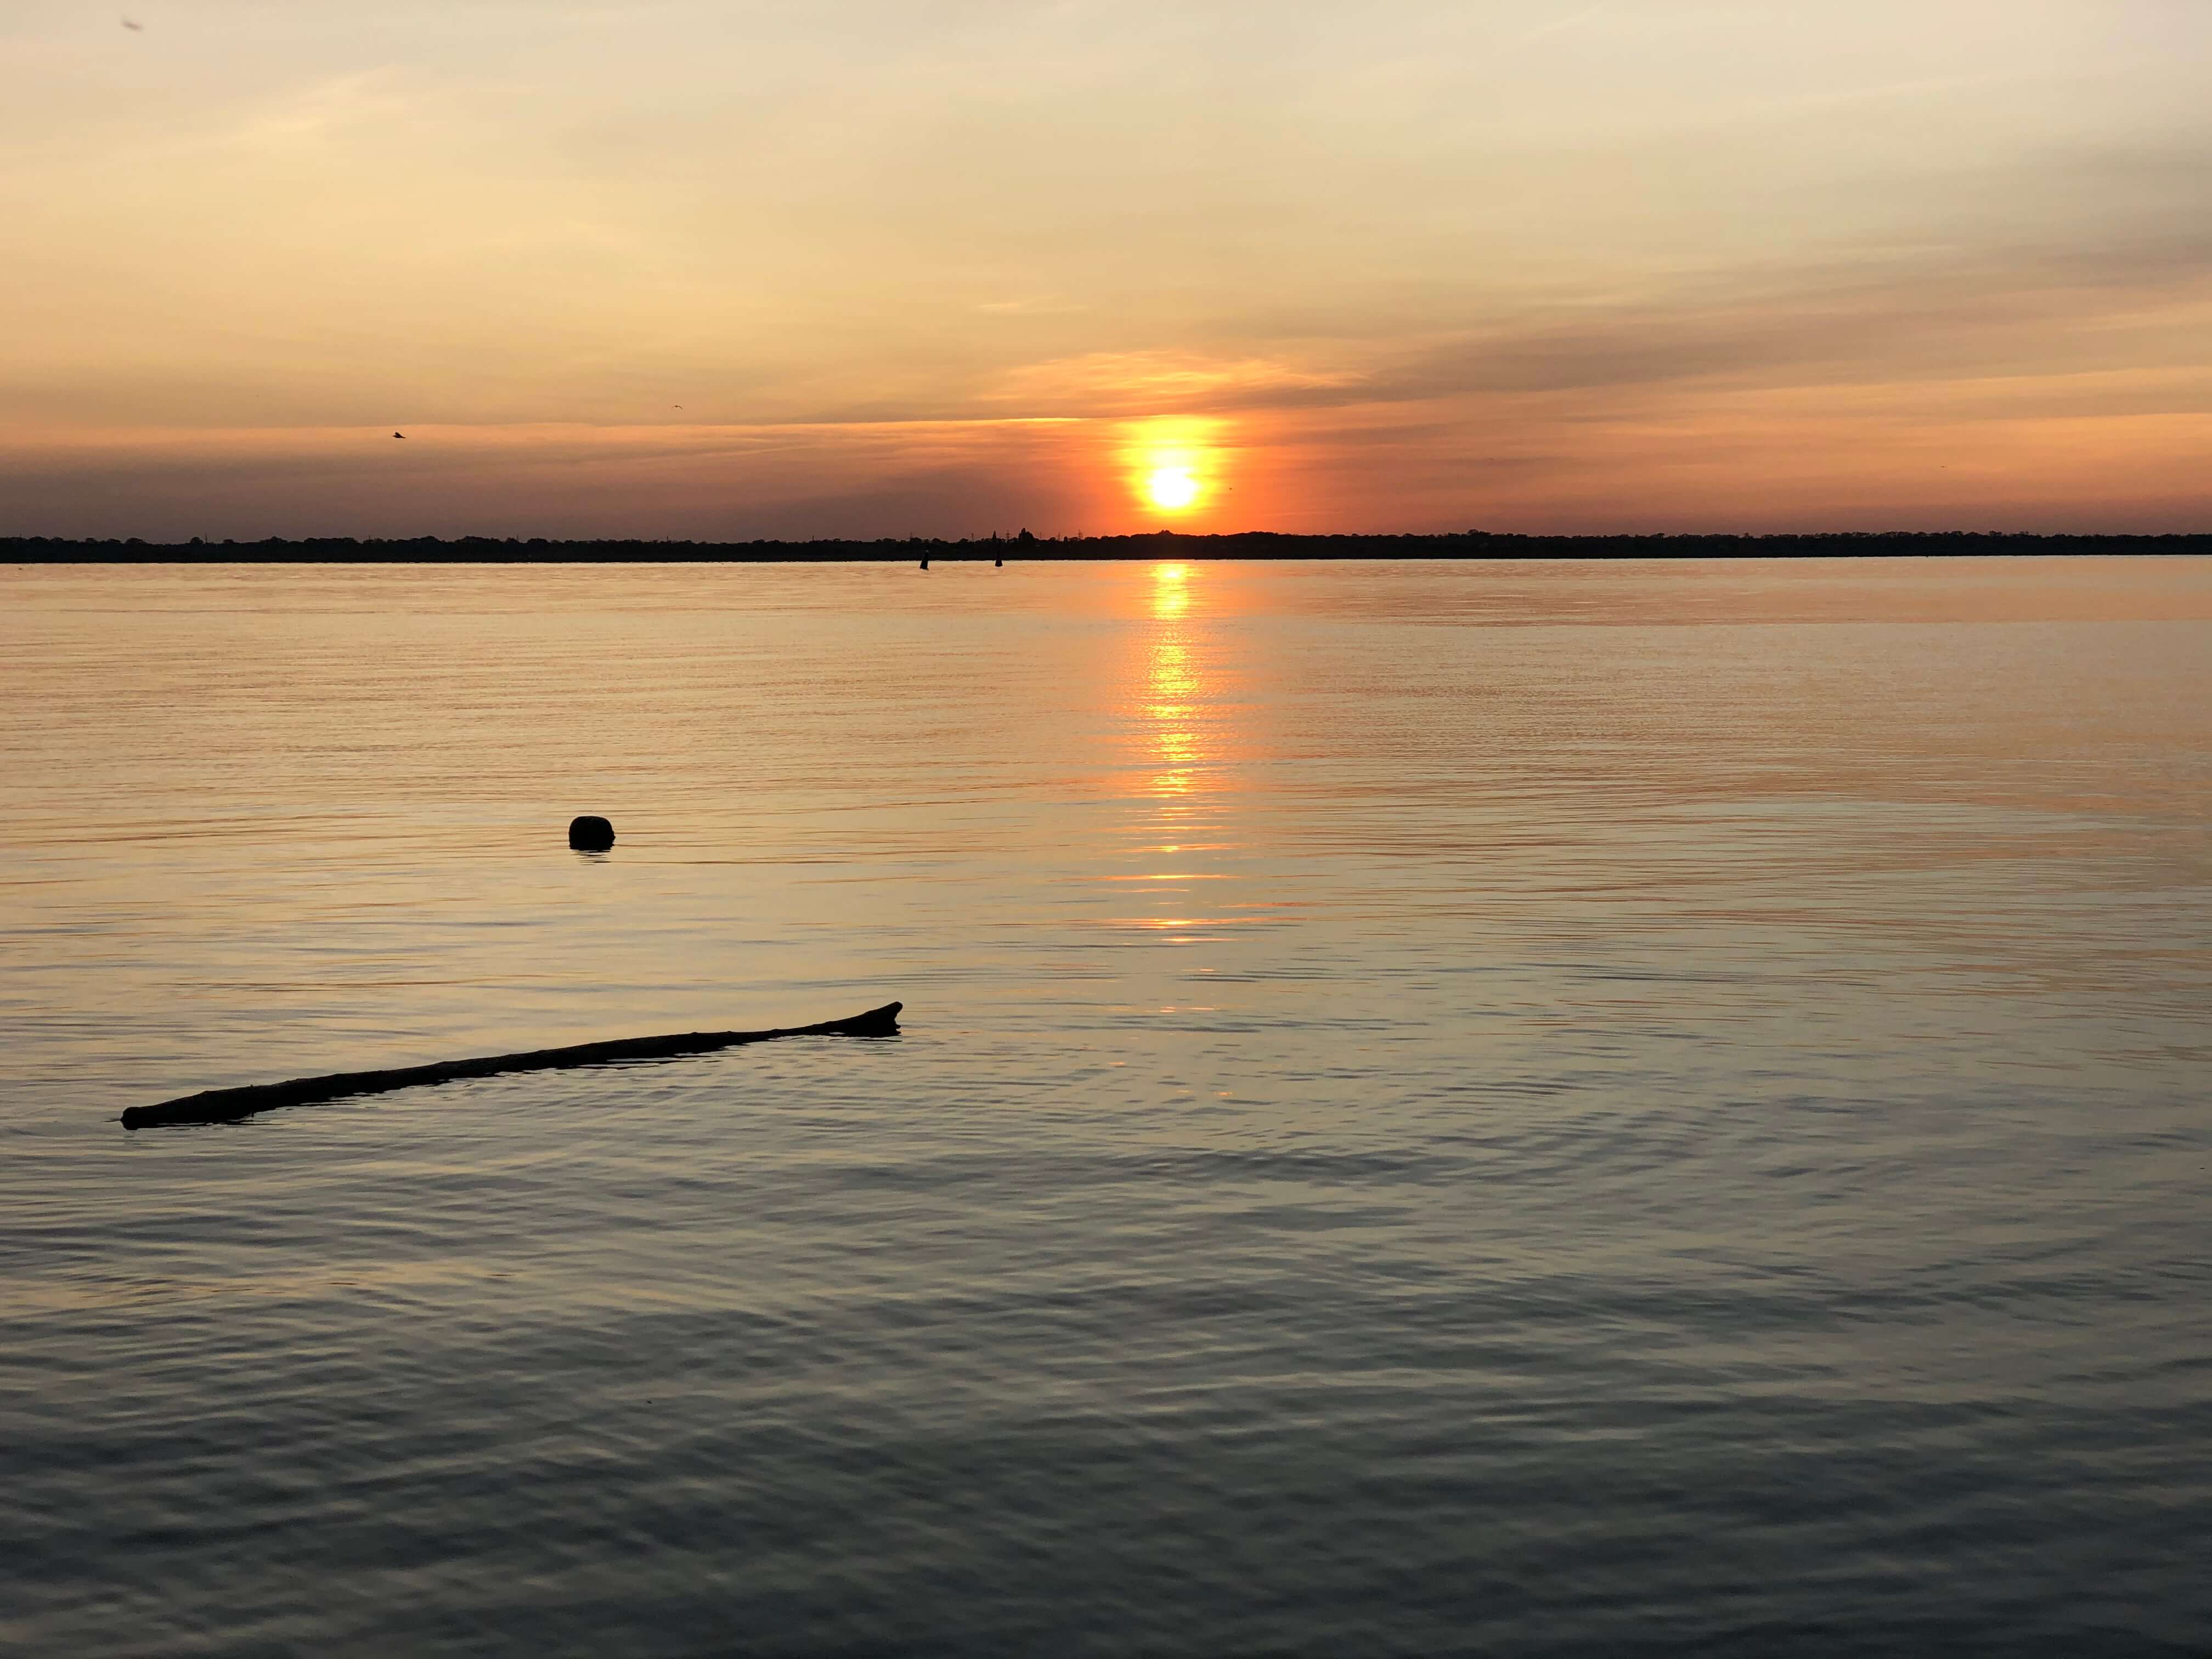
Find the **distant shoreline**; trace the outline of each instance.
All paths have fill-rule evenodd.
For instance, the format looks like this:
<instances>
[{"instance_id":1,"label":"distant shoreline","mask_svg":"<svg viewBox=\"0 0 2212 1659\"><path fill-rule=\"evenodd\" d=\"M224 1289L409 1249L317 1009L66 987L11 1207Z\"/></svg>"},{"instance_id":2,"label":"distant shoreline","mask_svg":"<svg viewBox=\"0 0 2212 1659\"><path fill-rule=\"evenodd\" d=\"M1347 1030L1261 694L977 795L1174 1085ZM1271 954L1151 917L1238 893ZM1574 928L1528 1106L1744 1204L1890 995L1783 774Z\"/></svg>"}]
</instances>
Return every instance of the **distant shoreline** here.
<instances>
[{"instance_id":1,"label":"distant shoreline","mask_svg":"<svg viewBox=\"0 0 2212 1659\"><path fill-rule=\"evenodd\" d=\"M1431 535L1190 534L1163 532L1106 537L715 542L480 538L380 539L336 538L178 543L0 537L0 563L743 563L1127 560L1562 560L2212 555L2212 532L2109 535L1945 532L1744 535L1530 535L1477 532Z\"/></svg>"}]
</instances>

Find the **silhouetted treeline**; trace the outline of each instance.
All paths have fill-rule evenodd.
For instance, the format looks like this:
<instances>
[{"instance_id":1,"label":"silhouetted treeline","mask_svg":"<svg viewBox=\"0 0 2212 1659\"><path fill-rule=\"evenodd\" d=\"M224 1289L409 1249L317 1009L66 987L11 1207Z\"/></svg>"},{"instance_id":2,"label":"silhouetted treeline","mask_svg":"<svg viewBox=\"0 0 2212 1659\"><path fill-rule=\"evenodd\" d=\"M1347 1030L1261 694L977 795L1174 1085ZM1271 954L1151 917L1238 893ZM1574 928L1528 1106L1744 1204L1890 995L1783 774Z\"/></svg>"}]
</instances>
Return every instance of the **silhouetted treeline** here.
<instances>
[{"instance_id":1,"label":"silhouetted treeline","mask_svg":"<svg viewBox=\"0 0 2212 1659\"><path fill-rule=\"evenodd\" d=\"M2212 534L2094 535L1956 532L1835 532L1814 534L1528 535L1472 530L1457 533L1391 535L1185 534L1170 532L1105 537L941 538L729 542L518 539L477 537L393 539L325 538L151 543L146 541L0 538L0 562L755 562L937 560L1281 559L1648 559L1656 558L2212 554Z\"/></svg>"}]
</instances>

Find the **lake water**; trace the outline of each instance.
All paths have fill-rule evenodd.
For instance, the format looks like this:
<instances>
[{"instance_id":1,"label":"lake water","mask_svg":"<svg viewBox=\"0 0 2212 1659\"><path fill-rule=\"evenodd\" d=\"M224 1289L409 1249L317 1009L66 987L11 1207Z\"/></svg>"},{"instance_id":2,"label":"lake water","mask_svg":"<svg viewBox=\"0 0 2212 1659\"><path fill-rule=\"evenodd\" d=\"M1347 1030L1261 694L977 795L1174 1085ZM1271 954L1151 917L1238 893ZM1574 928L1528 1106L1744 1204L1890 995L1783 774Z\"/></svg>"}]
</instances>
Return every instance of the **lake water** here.
<instances>
[{"instance_id":1,"label":"lake water","mask_svg":"<svg viewBox=\"0 0 2212 1659\"><path fill-rule=\"evenodd\" d=\"M1759 563L0 569L0 1648L27 1654L2203 1654L2212 1628L2212 562ZM897 1039L806 1039L653 1065L504 1078L273 1113L233 1127L124 1132L121 1109L209 1086L663 1031L803 1023L904 1000ZM567 820L611 817L611 854L571 853Z\"/></svg>"}]
</instances>

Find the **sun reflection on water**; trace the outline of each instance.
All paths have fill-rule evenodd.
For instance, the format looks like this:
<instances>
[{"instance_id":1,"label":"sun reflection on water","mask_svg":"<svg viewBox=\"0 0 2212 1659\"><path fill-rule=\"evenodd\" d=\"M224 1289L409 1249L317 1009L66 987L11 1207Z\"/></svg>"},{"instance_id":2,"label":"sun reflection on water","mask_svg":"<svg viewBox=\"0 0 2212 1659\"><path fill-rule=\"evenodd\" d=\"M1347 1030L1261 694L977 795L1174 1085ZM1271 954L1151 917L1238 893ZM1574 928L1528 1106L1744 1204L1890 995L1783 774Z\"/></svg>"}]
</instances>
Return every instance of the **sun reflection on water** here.
<instances>
[{"instance_id":1,"label":"sun reflection on water","mask_svg":"<svg viewBox=\"0 0 2212 1659\"><path fill-rule=\"evenodd\" d=\"M1155 618L1164 620L1178 618L1184 614L1189 604L1188 568L1181 563L1164 563L1154 567L1152 573L1152 611Z\"/></svg>"},{"instance_id":2,"label":"sun reflection on water","mask_svg":"<svg viewBox=\"0 0 2212 1659\"><path fill-rule=\"evenodd\" d=\"M1228 850L1218 818L1222 739L1213 644L1205 605L1197 604L1200 569L1180 562L1152 565L1146 575L1128 729L1144 765L1133 781L1139 797L1149 800L1133 820L1134 872L1118 878L1158 908L1157 915L1122 915L1115 925L1142 929L1181 945L1208 938L1233 920L1212 902L1231 875L1203 867L1211 854ZM1209 893L1203 909L1195 902L1200 892Z\"/></svg>"},{"instance_id":3,"label":"sun reflection on water","mask_svg":"<svg viewBox=\"0 0 2212 1659\"><path fill-rule=\"evenodd\" d=\"M1203 760L1196 704L1201 690L1193 645L1182 625L1156 630L1151 642L1146 714L1149 719L1157 760L1166 769L1152 780L1154 793L1164 797L1188 795L1193 788L1192 772ZM1188 568L1180 564L1161 564L1152 569L1152 611L1156 623L1181 624L1190 600Z\"/></svg>"},{"instance_id":4,"label":"sun reflection on water","mask_svg":"<svg viewBox=\"0 0 2212 1659\"><path fill-rule=\"evenodd\" d=\"M1253 704L1244 699L1251 676L1234 654L1241 639L1235 579L1205 563L1170 561L1128 568L1116 576L1122 688L1117 702L1122 759L1116 791L1122 811L1115 866L1091 878L1119 896L1096 916L1095 926L1161 946L1200 947L1206 957L1255 929L1281 924L1275 905L1252 900L1243 805L1247 788L1241 764L1251 754ZM1182 971L1200 975L1219 971L1223 963L1191 959ZM1207 1012L1213 1005L1193 1002L1163 1012Z\"/></svg>"}]
</instances>

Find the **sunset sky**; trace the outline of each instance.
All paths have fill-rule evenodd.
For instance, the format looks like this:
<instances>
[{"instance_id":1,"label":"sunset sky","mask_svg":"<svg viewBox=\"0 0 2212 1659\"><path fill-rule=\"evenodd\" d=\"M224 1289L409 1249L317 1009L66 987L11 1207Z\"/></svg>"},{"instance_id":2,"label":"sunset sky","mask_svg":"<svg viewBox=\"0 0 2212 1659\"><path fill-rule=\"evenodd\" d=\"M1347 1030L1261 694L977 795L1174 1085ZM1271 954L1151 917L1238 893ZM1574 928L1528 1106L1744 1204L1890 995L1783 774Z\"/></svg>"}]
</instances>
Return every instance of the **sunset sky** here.
<instances>
[{"instance_id":1,"label":"sunset sky","mask_svg":"<svg viewBox=\"0 0 2212 1659\"><path fill-rule=\"evenodd\" d=\"M1150 0L667 0L662 3L450 0L9 0L0 18L0 534L817 536L1205 530L2212 528L2212 3L2191 0L1370 0L1359 4Z\"/></svg>"}]
</instances>

